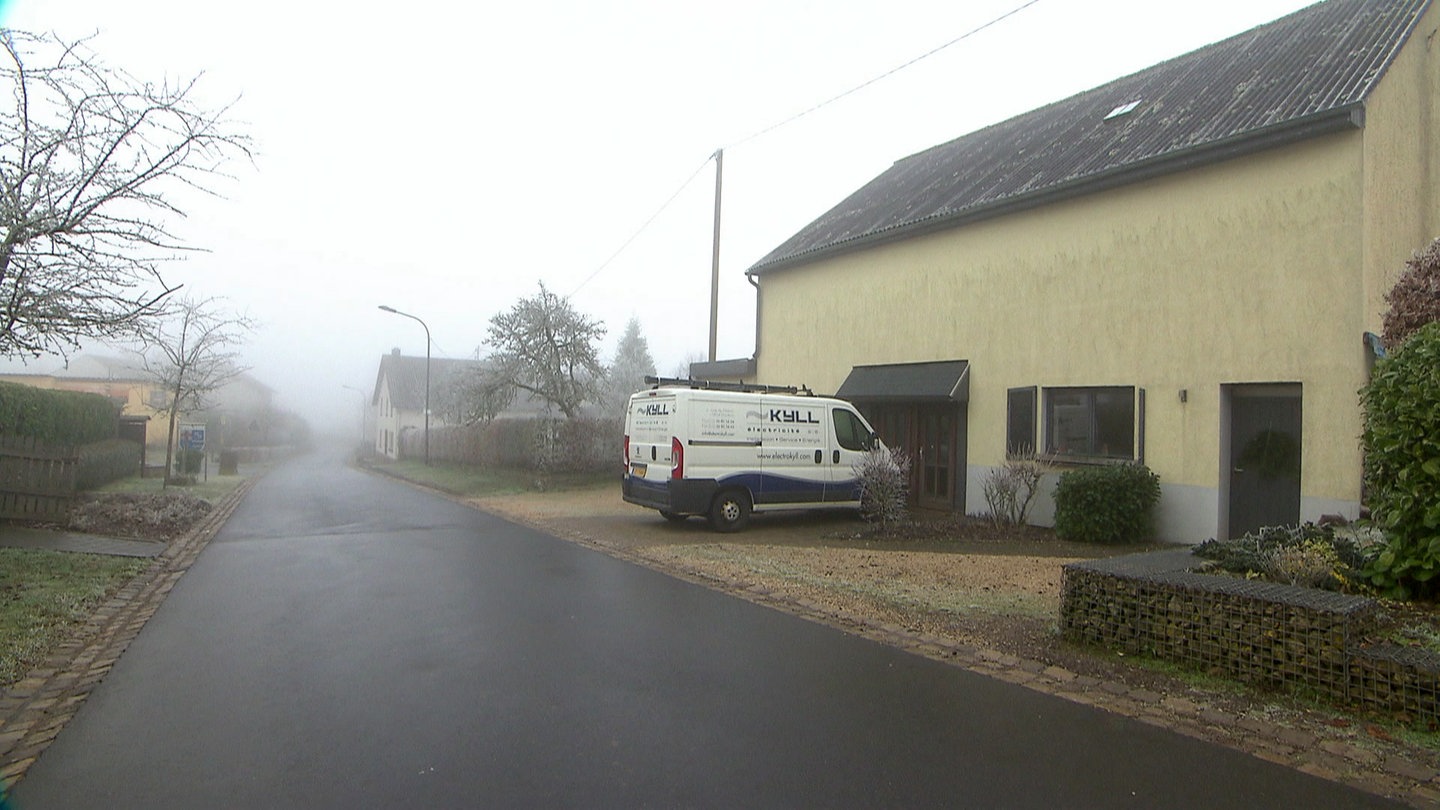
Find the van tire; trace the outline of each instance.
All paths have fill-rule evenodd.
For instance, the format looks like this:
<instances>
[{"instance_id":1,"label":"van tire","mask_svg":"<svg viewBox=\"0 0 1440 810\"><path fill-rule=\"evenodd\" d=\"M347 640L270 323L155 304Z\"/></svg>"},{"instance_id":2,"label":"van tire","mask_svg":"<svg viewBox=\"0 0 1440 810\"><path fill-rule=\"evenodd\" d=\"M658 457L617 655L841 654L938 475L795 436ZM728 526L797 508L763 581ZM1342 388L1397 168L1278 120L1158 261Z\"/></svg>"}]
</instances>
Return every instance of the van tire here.
<instances>
[{"instance_id":1,"label":"van tire","mask_svg":"<svg viewBox=\"0 0 1440 810\"><path fill-rule=\"evenodd\" d=\"M682 523L687 520L688 516L689 515L679 514L665 510L659 510L659 514L668 522L677 524Z\"/></svg>"},{"instance_id":2,"label":"van tire","mask_svg":"<svg viewBox=\"0 0 1440 810\"><path fill-rule=\"evenodd\" d=\"M709 519L713 528L720 532L737 532L747 525L752 508L750 498L746 491L739 489L727 489L718 493L712 501Z\"/></svg>"}]
</instances>

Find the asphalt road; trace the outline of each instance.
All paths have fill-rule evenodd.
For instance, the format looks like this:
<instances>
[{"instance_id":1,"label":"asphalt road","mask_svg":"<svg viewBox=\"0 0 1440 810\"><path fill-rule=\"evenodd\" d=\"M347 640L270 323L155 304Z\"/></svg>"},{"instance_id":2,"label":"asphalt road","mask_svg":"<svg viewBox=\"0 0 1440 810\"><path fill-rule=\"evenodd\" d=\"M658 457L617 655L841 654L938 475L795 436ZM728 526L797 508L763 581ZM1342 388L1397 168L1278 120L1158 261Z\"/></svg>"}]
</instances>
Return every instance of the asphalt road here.
<instances>
[{"instance_id":1,"label":"asphalt road","mask_svg":"<svg viewBox=\"0 0 1440 810\"><path fill-rule=\"evenodd\" d=\"M12 796L16 808L405 807L916 807L1055 808L1381 807L1382 800L1235 752L930 661L631 565L315 455L287 463L258 484L70 724L33 767Z\"/></svg>"}]
</instances>

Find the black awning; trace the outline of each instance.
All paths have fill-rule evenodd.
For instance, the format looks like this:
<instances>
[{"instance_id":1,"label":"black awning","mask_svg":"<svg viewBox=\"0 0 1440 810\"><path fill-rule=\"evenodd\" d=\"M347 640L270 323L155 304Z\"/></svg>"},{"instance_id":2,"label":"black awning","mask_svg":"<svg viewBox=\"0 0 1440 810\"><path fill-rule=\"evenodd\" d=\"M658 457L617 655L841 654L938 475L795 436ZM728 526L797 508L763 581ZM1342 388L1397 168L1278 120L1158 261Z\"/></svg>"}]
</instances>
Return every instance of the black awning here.
<instances>
[{"instance_id":1,"label":"black awning","mask_svg":"<svg viewBox=\"0 0 1440 810\"><path fill-rule=\"evenodd\" d=\"M855 366L837 392L836 397L856 402L885 403L918 402L945 403L963 403L968 401L968 360L955 360L898 364Z\"/></svg>"}]
</instances>

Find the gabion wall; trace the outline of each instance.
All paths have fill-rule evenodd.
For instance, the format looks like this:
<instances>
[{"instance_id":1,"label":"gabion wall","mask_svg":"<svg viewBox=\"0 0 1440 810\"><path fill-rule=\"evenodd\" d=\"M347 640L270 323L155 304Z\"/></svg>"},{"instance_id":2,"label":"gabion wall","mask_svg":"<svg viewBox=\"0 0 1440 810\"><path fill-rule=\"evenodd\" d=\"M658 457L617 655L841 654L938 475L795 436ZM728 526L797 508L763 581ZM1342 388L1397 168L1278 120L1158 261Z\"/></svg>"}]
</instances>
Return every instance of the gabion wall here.
<instances>
[{"instance_id":1,"label":"gabion wall","mask_svg":"<svg viewBox=\"0 0 1440 810\"><path fill-rule=\"evenodd\" d=\"M1068 564L1063 569L1060 627L1065 639L1150 655L1242 681L1277 686L1303 686L1335 699L1387 710L1403 711L1422 719L1440 719L1440 656L1424 651L1395 647L1361 648L1358 643L1375 629L1379 605L1374 600L1312 589L1190 572L1199 561L1185 549Z\"/></svg>"}]
</instances>

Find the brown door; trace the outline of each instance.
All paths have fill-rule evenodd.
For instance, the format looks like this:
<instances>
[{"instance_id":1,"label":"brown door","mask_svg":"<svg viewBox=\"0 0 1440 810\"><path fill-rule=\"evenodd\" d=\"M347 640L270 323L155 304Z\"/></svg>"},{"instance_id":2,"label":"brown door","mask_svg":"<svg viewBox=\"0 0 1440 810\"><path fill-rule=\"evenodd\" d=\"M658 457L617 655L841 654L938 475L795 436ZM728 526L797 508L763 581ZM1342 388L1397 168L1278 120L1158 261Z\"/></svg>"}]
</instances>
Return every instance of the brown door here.
<instances>
[{"instance_id":1,"label":"brown door","mask_svg":"<svg viewBox=\"0 0 1440 810\"><path fill-rule=\"evenodd\" d=\"M923 508L949 509L953 506L956 473L955 466L956 413L953 407L920 407L916 413L917 449L914 461L917 471L916 503Z\"/></svg>"}]
</instances>

